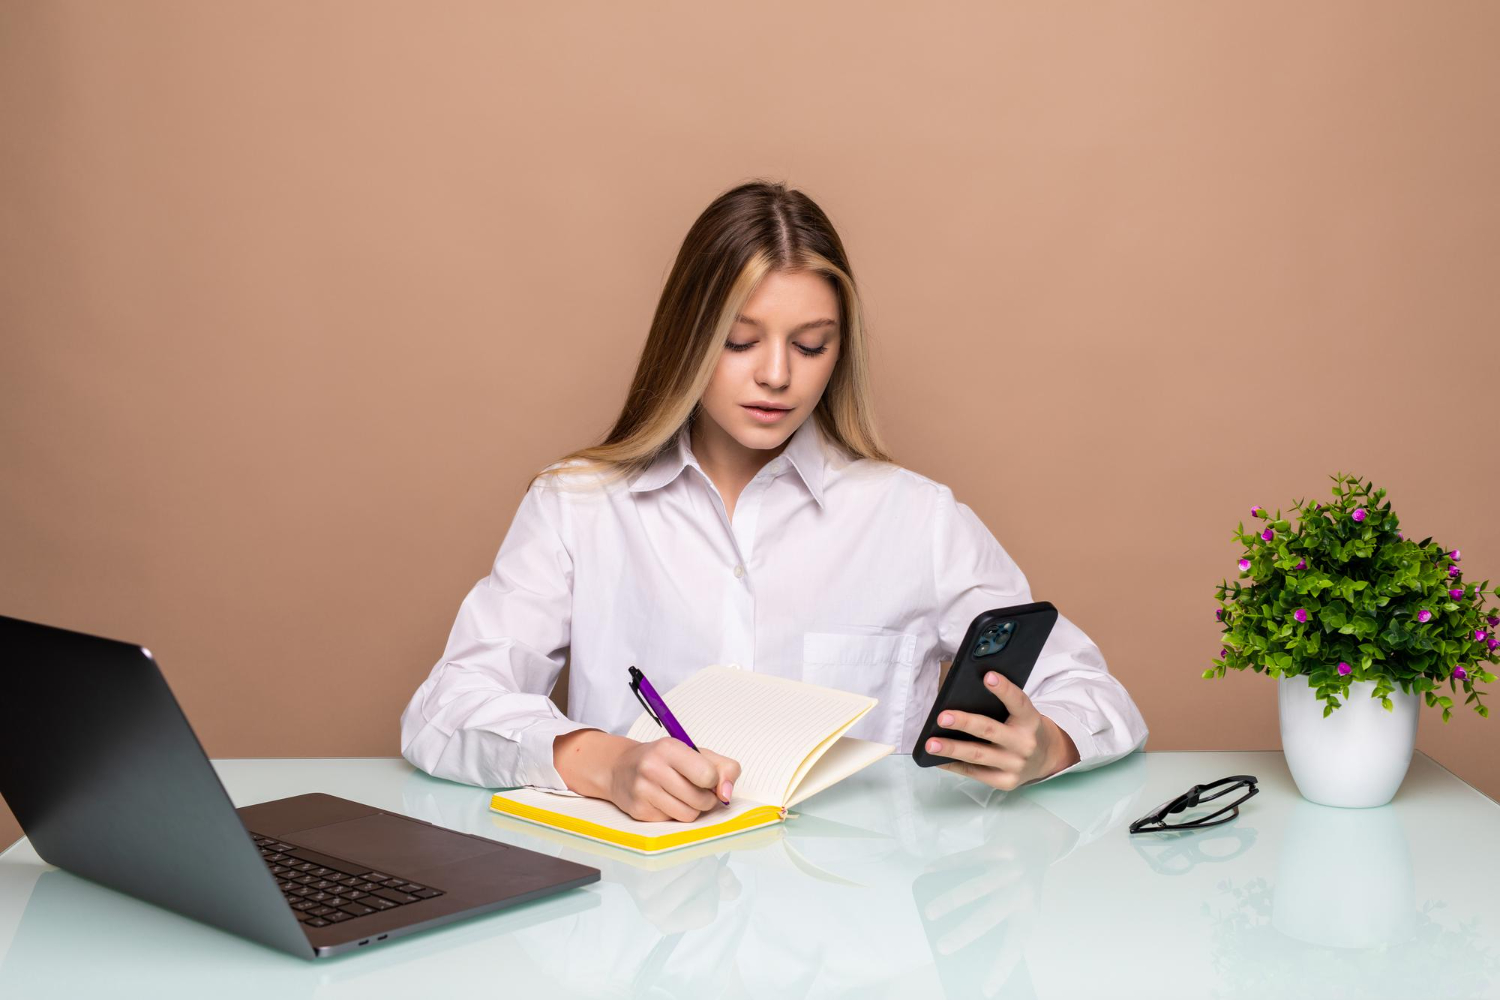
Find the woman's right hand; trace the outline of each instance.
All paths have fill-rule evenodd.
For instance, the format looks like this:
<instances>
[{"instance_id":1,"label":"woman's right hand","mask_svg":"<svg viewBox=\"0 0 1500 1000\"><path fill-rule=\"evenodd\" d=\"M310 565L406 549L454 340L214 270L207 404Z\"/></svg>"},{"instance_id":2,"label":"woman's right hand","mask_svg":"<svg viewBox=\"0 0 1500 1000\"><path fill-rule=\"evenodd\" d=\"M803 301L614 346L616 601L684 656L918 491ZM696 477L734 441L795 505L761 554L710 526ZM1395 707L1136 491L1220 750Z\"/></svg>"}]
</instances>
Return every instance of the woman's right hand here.
<instances>
[{"instance_id":1,"label":"woman's right hand","mask_svg":"<svg viewBox=\"0 0 1500 1000\"><path fill-rule=\"evenodd\" d=\"M719 803L731 800L733 783L741 775L738 762L705 749L695 750L669 736L645 744L596 730L581 730L558 737L554 743L554 763L569 788L582 795L608 799L636 820L690 822Z\"/></svg>"}]
</instances>

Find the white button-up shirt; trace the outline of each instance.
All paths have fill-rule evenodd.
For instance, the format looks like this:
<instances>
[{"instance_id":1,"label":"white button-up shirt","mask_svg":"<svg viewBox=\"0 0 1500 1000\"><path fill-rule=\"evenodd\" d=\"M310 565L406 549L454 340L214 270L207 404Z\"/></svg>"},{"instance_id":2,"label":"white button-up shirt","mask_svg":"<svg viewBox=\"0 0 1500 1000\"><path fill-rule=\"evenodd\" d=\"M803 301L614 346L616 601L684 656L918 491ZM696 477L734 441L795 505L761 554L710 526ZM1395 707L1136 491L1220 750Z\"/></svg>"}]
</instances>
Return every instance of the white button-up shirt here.
<instances>
[{"instance_id":1,"label":"white button-up shirt","mask_svg":"<svg viewBox=\"0 0 1500 1000\"><path fill-rule=\"evenodd\" d=\"M628 685L628 667L636 664L662 693L708 664L724 664L870 695L879 702L848 734L911 752L936 695L940 663L952 659L972 619L983 611L1032 602L1026 577L982 522L946 486L897 465L847 457L809 418L743 489L729 518L721 496L692 453L687 426L657 460L630 480L603 486L579 471L540 479L526 492L490 571L464 598L442 655L401 716L403 756L432 775L487 787L567 788L552 763L555 737L585 727L623 734L642 710ZM1069 771L1098 767L1145 745L1147 727L1125 688L1109 673L1099 647L1061 613L1024 688L1035 706L1072 737L1081 758ZM566 660L571 665L566 718L548 696Z\"/></svg>"}]
</instances>

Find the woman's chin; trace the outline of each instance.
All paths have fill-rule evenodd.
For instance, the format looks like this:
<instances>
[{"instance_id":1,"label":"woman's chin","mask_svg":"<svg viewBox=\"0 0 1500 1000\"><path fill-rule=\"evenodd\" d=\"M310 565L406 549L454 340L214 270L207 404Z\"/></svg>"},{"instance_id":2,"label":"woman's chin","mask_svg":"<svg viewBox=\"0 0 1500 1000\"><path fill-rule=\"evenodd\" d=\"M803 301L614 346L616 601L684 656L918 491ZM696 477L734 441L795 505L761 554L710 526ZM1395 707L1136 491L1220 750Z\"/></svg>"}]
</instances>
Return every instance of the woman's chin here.
<instances>
[{"instance_id":1,"label":"woman's chin","mask_svg":"<svg viewBox=\"0 0 1500 1000\"><path fill-rule=\"evenodd\" d=\"M756 422L753 417L740 424L733 435L740 444L749 449L768 450L778 447L788 439L800 423L794 424L789 421L795 418L789 417L776 425L763 425Z\"/></svg>"}]
</instances>

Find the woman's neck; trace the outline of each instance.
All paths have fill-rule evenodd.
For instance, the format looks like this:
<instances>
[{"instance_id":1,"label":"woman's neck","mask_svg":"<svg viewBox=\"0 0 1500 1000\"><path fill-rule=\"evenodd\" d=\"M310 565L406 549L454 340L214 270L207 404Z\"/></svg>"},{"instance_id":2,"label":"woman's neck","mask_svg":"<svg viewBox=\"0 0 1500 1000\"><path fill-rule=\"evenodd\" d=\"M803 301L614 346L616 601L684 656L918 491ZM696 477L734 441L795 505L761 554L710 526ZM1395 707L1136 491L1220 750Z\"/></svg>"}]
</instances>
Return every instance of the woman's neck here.
<instances>
[{"instance_id":1,"label":"woman's neck","mask_svg":"<svg viewBox=\"0 0 1500 1000\"><path fill-rule=\"evenodd\" d=\"M718 489L731 516L734 503L739 494L760 469L785 450L790 440L790 436L774 449L757 449L746 447L701 411L693 420L690 429L690 444L692 452L701 468Z\"/></svg>"}]
</instances>

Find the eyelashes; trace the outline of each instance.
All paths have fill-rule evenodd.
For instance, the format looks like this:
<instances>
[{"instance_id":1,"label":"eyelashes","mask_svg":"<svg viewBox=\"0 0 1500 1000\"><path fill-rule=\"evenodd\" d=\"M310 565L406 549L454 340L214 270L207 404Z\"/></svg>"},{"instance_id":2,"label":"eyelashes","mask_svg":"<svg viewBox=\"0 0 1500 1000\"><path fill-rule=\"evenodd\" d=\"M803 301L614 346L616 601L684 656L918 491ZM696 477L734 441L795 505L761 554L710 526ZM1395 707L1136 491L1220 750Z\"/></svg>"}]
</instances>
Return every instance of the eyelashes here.
<instances>
[{"instance_id":1,"label":"eyelashes","mask_svg":"<svg viewBox=\"0 0 1500 1000\"><path fill-rule=\"evenodd\" d=\"M826 353L828 349L827 345L814 349L805 348L801 345L794 345L798 351L809 357L816 357ZM742 344L735 343L731 341L727 341L724 346L730 350L735 352L739 352L747 350L754 345L755 341Z\"/></svg>"}]
</instances>

